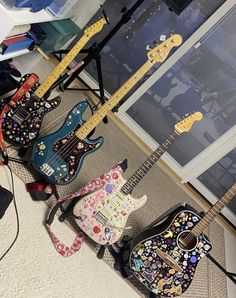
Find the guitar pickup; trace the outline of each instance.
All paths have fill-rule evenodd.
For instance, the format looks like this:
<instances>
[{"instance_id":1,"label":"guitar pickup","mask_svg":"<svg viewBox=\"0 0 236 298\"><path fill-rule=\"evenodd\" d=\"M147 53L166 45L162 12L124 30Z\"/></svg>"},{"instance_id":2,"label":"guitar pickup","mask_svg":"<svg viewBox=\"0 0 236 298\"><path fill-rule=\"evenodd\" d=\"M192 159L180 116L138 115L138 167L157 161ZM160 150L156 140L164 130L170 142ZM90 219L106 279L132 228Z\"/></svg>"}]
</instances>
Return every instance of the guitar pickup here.
<instances>
[{"instance_id":1,"label":"guitar pickup","mask_svg":"<svg viewBox=\"0 0 236 298\"><path fill-rule=\"evenodd\" d=\"M178 272L182 272L183 270L175 260L170 256L166 253L162 251L158 248L157 247L156 251L159 256L165 263L176 271Z\"/></svg>"},{"instance_id":2,"label":"guitar pickup","mask_svg":"<svg viewBox=\"0 0 236 298\"><path fill-rule=\"evenodd\" d=\"M15 115L11 115L11 118L20 125L21 125L24 120L28 120L27 119L30 115L24 108L20 107L18 107L14 114Z\"/></svg>"},{"instance_id":3,"label":"guitar pickup","mask_svg":"<svg viewBox=\"0 0 236 298\"><path fill-rule=\"evenodd\" d=\"M40 170L47 176L49 177L55 172L53 168L46 163L44 163L41 167L40 165Z\"/></svg>"},{"instance_id":4,"label":"guitar pickup","mask_svg":"<svg viewBox=\"0 0 236 298\"><path fill-rule=\"evenodd\" d=\"M103 215L99 210L96 215L96 219L99 221L100 221L101 224L104 225L107 223L108 219L107 217Z\"/></svg>"}]
</instances>

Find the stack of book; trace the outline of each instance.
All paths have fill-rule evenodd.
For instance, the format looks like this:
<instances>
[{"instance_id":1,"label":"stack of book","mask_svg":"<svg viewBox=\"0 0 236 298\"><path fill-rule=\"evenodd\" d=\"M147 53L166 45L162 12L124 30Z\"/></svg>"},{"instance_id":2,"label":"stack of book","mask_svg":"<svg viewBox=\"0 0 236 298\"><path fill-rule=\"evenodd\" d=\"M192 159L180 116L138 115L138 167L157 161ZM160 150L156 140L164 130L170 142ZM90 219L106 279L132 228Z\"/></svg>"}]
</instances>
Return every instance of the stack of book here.
<instances>
[{"instance_id":1,"label":"stack of book","mask_svg":"<svg viewBox=\"0 0 236 298\"><path fill-rule=\"evenodd\" d=\"M22 33L22 26L18 26L21 27L21 28L17 29L14 28L14 31L11 31L14 35L5 38L0 45L0 54L4 55L23 50L28 50L30 51L34 49L35 45L40 45L44 40L47 36L47 34L43 31L38 28L37 28L34 23L33 25L29 25L28 31L23 33Z\"/></svg>"},{"instance_id":2,"label":"stack of book","mask_svg":"<svg viewBox=\"0 0 236 298\"><path fill-rule=\"evenodd\" d=\"M0 45L0 54L9 54L18 51L26 49L32 49L34 42L30 37L29 38L25 32L24 34L20 34L5 38Z\"/></svg>"}]
</instances>

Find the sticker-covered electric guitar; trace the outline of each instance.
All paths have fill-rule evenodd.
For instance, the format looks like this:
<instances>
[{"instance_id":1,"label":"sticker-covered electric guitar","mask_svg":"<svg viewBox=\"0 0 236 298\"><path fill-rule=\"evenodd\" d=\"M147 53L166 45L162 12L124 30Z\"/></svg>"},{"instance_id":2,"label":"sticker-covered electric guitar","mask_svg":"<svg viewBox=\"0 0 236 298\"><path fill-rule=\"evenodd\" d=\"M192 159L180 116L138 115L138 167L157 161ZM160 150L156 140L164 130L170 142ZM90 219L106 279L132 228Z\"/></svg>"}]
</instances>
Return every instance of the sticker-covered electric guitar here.
<instances>
[{"instance_id":1,"label":"sticker-covered electric guitar","mask_svg":"<svg viewBox=\"0 0 236 298\"><path fill-rule=\"evenodd\" d=\"M180 295L186 291L190 285L194 277L198 263L213 248L207 237L203 232L210 222L214 220L215 216L221 211L236 194L236 182L213 207L202 218L194 212L187 209L179 212L170 218L168 218L161 225L149 229L149 231L145 230L136 236L131 244L130 267L135 277L147 288L152 292L163 297L175 297Z\"/></svg>"},{"instance_id":2,"label":"sticker-covered electric guitar","mask_svg":"<svg viewBox=\"0 0 236 298\"><path fill-rule=\"evenodd\" d=\"M10 109L6 115L2 126L3 134L8 141L16 145L21 145L26 147L32 143L38 136L42 121L45 115L57 107L60 103L60 98L58 97L51 100L47 100L47 93L60 76L66 69L80 51L90 39L94 35L101 30L106 23L106 19L103 18L98 21L86 29L85 30L83 35L80 39L46 79L42 83L30 96L23 96L21 100L17 101L16 105Z\"/></svg>"},{"instance_id":3,"label":"sticker-covered electric guitar","mask_svg":"<svg viewBox=\"0 0 236 298\"><path fill-rule=\"evenodd\" d=\"M125 83L115 93L100 109L93 114L85 124L82 117L84 112L87 107L87 103L83 102L75 106L68 116L62 127L56 132L45 137L40 138L34 145L31 158L33 167L43 175L45 179L54 184L68 184L76 177L80 170L85 156L93 152L101 146L104 138L100 137L95 140L91 140L87 138L89 134L102 120L120 101L151 68L156 62L163 62L167 57L172 48L181 44L182 40L181 35L175 34L152 50L147 53L148 59L144 65Z\"/></svg>"},{"instance_id":4,"label":"sticker-covered electric guitar","mask_svg":"<svg viewBox=\"0 0 236 298\"><path fill-rule=\"evenodd\" d=\"M17 101L21 99L23 95L32 90L36 86L39 79L37 75L33 73L32 74L28 74L22 77L20 82L20 86L11 98L2 101L2 106L0 103L0 148L0 152L2 148L2 155L4 160L3 162L4 164L8 164L8 157L7 148L2 131L2 125L4 122L4 117L10 108L15 106ZM1 165L1 160L0 163Z\"/></svg>"},{"instance_id":5,"label":"sticker-covered electric guitar","mask_svg":"<svg viewBox=\"0 0 236 298\"><path fill-rule=\"evenodd\" d=\"M82 198L75 206L73 212L76 222L83 231L92 239L96 242L102 245L115 243L120 238L125 228L128 217L131 213L142 206L146 201L146 195L145 195L138 199L131 196L131 194L134 188L141 180L159 159L168 149L170 145L174 142L181 133L189 131L195 121L202 119L202 115L199 111L187 117L175 125L175 128L169 136L151 155L137 170L127 181L121 176L117 185L112 185L108 182L104 187Z\"/></svg>"}]
</instances>

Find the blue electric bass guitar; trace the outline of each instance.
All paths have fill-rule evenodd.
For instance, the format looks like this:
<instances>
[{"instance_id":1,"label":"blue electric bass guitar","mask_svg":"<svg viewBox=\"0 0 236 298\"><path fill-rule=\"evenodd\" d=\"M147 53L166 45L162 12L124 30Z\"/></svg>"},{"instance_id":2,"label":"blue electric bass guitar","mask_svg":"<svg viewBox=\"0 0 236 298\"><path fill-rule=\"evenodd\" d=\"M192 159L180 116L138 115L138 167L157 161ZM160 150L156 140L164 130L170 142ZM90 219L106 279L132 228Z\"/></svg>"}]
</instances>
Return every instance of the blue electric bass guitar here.
<instances>
[{"instance_id":1,"label":"blue electric bass guitar","mask_svg":"<svg viewBox=\"0 0 236 298\"><path fill-rule=\"evenodd\" d=\"M163 222L156 226L151 227L145 230L133 238L131 245L131 252L129 262L132 272L137 279L147 288L156 295L163 297L175 297L184 293L190 285L195 275L197 266L199 262L204 256L210 252L212 246L207 237L203 232L209 223L213 221L215 217L236 195L236 182L215 204L202 218L194 211L187 209L177 212L169 217Z\"/></svg>"},{"instance_id":2,"label":"blue electric bass guitar","mask_svg":"<svg viewBox=\"0 0 236 298\"><path fill-rule=\"evenodd\" d=\"M39 139L34 146L33 149L31 158L33 167L43 175L45 179L54 184L67 184L73 180L79 172L86 155L93 152L101 146L103 142L103 138L101 137L95 140L91 140L87 138L88 135L101 121L120 101L151 68L155 63L164 61L172 48L181 44L182 40L180 35L175 34L159 45L147 53L148 59L144 65L125 83L115 93L85 124L82 119L82 115L87 106L86 102L83 102L75 106L68 116L63 126L55 133Z\"/></svg>"}]
</instances>

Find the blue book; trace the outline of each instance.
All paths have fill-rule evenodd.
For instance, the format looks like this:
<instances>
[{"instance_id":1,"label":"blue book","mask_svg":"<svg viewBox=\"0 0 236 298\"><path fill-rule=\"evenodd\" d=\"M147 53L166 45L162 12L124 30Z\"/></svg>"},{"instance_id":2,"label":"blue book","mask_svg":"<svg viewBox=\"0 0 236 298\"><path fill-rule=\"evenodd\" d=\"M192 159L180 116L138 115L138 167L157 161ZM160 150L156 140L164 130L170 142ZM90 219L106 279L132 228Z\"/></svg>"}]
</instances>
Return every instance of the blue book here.
<instances>
[{"instance_id":1,"label":"blue book","mask_svg":"<svg viewBox=\"0 0 236 298\"><path fill-rule=\"evenodd\" d=\"M55 0L47 7L47 11L49 11L52 15L57 16L62 16L71 9L76 2L75 0L73 1L59 0Z\"/></svg>"},{"instance_id":2,"label":"blue book","mask_svg":"<svg viewBox=\"0 0 236 298\"><path fill-rule=\"evenodd\" d=\"M45 8L50 5L53 1L54 0L17 0L15 6L18 7L27 7L31 8L32 13L33 12L37 12Z\"/></svg>"},{"instance_id":3,"label":"blue book","mask_svg":"<svg viewBox=\"0 0 236 298\"><path fill-rule=\"evenodd\" d=\"M34 45L34 43L32 39L28 37L25 36L25 38L21 40L17 41L13 43L8 44L7 48L4 52L4 54L8 54L14 52L26 49L31 49Z\"/></svg>"}]
</instances>

